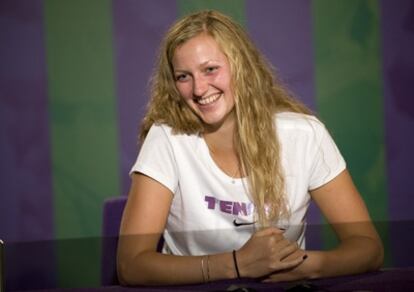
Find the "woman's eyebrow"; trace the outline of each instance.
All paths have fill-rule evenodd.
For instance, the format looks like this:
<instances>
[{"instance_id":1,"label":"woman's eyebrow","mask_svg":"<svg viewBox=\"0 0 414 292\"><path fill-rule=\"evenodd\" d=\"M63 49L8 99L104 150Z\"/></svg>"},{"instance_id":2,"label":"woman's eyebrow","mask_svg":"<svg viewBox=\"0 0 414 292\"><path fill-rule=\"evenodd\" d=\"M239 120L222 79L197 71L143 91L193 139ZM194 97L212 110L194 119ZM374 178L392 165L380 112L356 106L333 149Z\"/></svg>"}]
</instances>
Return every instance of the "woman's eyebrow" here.
<instances>
[{"instance_id":1,"label":"woman's eyebrow","mask_svg":"<svg viewBox=\"0 0 414 292\"><path fill-rule=\"evenodd\" d=\"M208 60L203 62L198 65L199 68L202 68L209 65L210 63L214 63L215 64L221 62L218 60ZM190 72L189 70L178 68L174 68L174 72L179 72L186 73Z\"/></svg>"},{"instance_id":2,"label":"woman's eyebrow","mask_svg":"<svg viewBox=\"0 0 414 292\"><path fill-rule=\"evenodd\" d=\"M211 63L218 63L219 61L220 60L215 60L209 59L211 60L208 60L204 62L201 63L200 66L205 66L210 64Z\"/></svg>"}]
</instances>

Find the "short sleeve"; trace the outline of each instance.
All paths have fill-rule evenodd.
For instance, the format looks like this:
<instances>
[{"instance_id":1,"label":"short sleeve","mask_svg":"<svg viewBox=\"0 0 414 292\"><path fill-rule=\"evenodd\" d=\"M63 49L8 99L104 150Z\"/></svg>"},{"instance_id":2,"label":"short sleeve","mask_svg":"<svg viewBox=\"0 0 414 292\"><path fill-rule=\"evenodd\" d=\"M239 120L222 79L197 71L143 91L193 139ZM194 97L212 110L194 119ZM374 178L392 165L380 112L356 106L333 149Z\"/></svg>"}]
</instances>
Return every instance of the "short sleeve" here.
<instances>
[{"instance_id":1,"label":"short sleeve","mask_svg":"<svg viewBox=\"0 0 414 292\"><path fill-rule=\"evenodd\" d=\"M314 126L316 140L314 152L314 157L311 163L309 183L309 190L315 189L325 184L330 181L342 172L346 167L346 163L333 139L325 127L321 122L317 121Z\"/></svg>"},{"instance_id":2,"label":"short sleeve","mask_svg":"<svg viewBox=\"0 0 414 292\"><path fill-rule=\"evenodd\" d=\"M131 173L138 172L148 176L159 182L169 189L174 193L175 193L178 184L178 180L174 152L168 135L170 135L169 131L162 126L153 125L148 133L146 138L141 148L137 159L130 172Z\"/></svg>"}]
</instances>

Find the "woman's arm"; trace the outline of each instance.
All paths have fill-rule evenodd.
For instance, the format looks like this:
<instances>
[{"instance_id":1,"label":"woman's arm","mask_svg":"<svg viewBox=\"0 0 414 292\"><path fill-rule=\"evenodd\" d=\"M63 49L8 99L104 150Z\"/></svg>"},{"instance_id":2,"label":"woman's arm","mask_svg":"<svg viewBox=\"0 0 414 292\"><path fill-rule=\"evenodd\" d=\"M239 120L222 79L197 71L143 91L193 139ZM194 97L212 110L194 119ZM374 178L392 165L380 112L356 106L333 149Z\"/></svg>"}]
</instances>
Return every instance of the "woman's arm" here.
<instances>
[{"instance_id":1,"label":"woman's arm","mask_svg":"<svg viewBox=\"0 0 414 292\"><path fill-rule=\"evenodd\" d=\"M271 281L286 281L307 278L317 278L359 273L375 270L381 267L383 260L383 248L381 240L372 223L366 207L347 170L345 170L327 184L311 191L311 195L330 225L332 226L339 240L339 244L335 249L328 251L307 251L308 259L296 268L273 274L268 280Z\"/></svg>"},{"instance_id":2,"label":"woman's arm","mask_svg":"<svg viewBox=\"0 0 414 292\"><path fill-rule=\"evenodd\" d=\"M171 191L158 182L142 174L133 174L131 188L122 219L118 248L118 278L123 285L148 285L201 283L207 280L216 280L237 277L231 250L220 254L205 256L177 256L161 254L156 251L157 245L166 224L173 196ZM260 231L253 235L249 240L237 253L242 276L247 277L259 277L283 269L291 268L303 262L303 254L296 245L285 240L279 230L273 228ZM294 253L297 255L283 262L280 260ZM204 264L204 277L202 271L202 264ZM274 254L270 258L269 254Z\"/></svg>"},{"instance_id":3,"label":"woman's arm","mask_svg":"<svg viewBox=\"0 0 414 292\"><path fill-rule=\"evenodd\" d=\"M119 241L118 246L118 276L121 283L125 285L176 283L197 283L203 281L203 276L201 270L201 257L179 257L160 254L156 251L158 243L165 226L173 196L170 190L158 182L142 174L133 174L131 187L121 224Z\"/></svg>"}]
</instances>

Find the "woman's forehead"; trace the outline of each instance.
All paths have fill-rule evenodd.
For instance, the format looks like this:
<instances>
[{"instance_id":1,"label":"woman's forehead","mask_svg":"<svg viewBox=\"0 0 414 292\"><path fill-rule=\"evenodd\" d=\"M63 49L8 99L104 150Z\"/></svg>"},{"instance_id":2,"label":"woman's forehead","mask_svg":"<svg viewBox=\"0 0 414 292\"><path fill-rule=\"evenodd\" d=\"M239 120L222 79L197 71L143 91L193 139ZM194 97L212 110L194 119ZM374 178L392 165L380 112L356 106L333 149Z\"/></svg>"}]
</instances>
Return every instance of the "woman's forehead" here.
<instances>
[{"instance_id":1,"label":"woman's forehead","mask_svg":"<svg viewBox=\"0 0 414 292\"><path fill-rule=\"evenodd\" d=\"M228 61L226 56L217 42L214 38L208 35L203 34L194 37L190 39L175 49L172 62L176 65L180 64L184 65L186 63L200 63L198 64L206 63L209 61Z\"/></svg>"}]
</instances>

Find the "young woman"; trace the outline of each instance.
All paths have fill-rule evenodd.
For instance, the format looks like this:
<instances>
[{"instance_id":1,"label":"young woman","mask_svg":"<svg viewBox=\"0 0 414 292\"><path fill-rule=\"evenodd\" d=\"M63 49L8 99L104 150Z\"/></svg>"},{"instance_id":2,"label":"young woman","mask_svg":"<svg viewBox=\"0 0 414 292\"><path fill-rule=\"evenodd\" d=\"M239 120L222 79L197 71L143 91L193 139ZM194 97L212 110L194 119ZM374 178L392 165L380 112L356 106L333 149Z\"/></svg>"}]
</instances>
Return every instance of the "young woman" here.
<instances>
[{"instance_id":1,"label":"young woman","mask_svg":"<svg viewBox=\"0 0 414 292\"><path fill-rule=\"evenodd\" d=\"M265 281L284 281L358 273L380 268L383 258L382 243L371 221L366 207L352 181L342 157L325 127L306 107L294 99L276 79L269 66L240 26L228 17L215 11L203 11L185 17L174 24L167 33L161 47L158 63L152 81L152 94L141 132L142 146L137 160L131 171L132 183L121 226L118 254L118 273L121 284L175 284L198 283L222 279L243 277L258 278ZM306 251L304 238L306 210L311 199L315 201L339 238L339 244L335 249L327 251ZM165 242L161 253L156 250L162 234Z\"/></svg>"}]
</instances>

